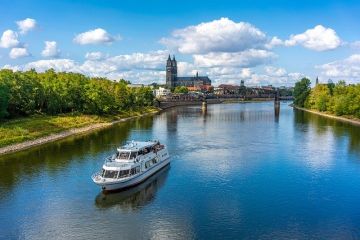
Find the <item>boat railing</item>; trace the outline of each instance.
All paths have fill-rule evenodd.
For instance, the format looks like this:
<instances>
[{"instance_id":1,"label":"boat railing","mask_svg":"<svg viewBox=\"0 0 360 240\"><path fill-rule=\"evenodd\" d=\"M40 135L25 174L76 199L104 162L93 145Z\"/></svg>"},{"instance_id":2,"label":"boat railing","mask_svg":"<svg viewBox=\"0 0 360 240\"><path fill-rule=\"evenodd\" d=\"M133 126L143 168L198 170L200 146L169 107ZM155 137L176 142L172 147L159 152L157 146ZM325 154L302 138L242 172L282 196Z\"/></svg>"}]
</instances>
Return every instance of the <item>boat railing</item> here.
<instances>
[{"instance_id":1,"label":"boat railing","mask_svg":"<svg viewBox=\"0 0 360 240\"><path fill-rule=\"evenodd\" d=\"M100 181L102 178L102 173L101 172L97 172L95 173L90 177L95 181Z\"/></svg>"}]
</instances>

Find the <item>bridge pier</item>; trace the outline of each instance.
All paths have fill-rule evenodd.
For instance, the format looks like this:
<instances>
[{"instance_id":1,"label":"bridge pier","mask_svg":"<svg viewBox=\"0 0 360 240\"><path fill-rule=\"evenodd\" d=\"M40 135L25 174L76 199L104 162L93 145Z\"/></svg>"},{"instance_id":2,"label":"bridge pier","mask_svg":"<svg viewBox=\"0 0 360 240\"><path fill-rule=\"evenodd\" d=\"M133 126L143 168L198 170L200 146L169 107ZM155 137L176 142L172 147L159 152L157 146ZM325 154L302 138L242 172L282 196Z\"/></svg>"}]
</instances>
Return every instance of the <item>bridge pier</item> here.
<instances>
[{"instance_id":1,"label":"bridge pier","mask_svg":"<svg viewBox=\"0 0 360 240\"><path fill-rule=\"evenodd\" d=\"M206 98L204 101L203 99L202 106L202 111L205 112L207 111L207 103Z\"/></svg>"},{"instance_id":2,"label":"bridge pier","mask_svg":"<svg viewBox=\"0 0 360 240\"><path fill-rule=\"evenodd\" d=\"M274 107L275 121L277 122L279 121L280 109L280 97L279 90L277 90L277 92L275 96L274 103Z\"/></svg>"}]
</instances>

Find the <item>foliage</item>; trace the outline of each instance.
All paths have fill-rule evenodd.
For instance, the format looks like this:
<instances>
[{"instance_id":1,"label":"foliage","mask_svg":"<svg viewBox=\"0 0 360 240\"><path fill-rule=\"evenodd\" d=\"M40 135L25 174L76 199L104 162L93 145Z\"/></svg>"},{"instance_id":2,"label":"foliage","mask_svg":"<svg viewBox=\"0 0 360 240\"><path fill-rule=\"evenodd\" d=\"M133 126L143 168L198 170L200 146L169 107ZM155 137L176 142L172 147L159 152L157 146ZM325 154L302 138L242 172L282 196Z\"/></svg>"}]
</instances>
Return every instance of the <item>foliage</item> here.
<instances>
[{"instance_id":1,"label":"foliage","mask_svg":"<svg viewBox=\"0 0 360 240\"><path fill-rule=\"evenodd\" d=\"M360 84L352 85L346 85L345 81L340 81L336 84L331 83L329 84L319 84L312 89L310 94L307 99L305 105L306 108L312 109L320 111L324 111L341 116L340 115L354 116L355 117L360 118Z\"/></svg>"},{"instance_id":2,"label":"foliage","mask_svg":"<svg viewBox=\"0 0 360 240\"><path fill-rule=\"evenodd\" d=\"M174 89L174 93L188 93L188 91L187 87L183 86L178 86Z\"/></svg>"},{"instance_id":3,"label":"foliage","mask_svg":"<svg viewBox=\"0 0 360 240\"><path fill-rule=\"evenodd\" d=\"M14 72L10 70L0 70L0 119L7 117L11 118L31 115L35 113L43 113L53 115L64 113L75 112L100 115L105 114L115 114L147 106L151 106L153 102L152 90L148 87L136 88L137 89L128 87L129 82L122 79L118 82L111 81L104 78L91 78L78 73L56 72L52 69L42 73L38 73L34 70L23 72Z\"/></svg>"},{"instance_id":4,"label":"foliage","mask_svg":"<svg viewBox=\"0 0 360 240\"><path fill-rule=\"evenodd\" d=\"M310 85L311 83L309 79L305 78L304 78L297 82L296 83L294 89L293 95L294 97L294 104L301 107L304 107L305 102L307 98L310 93Z\"/></svg>"}]
</instances>

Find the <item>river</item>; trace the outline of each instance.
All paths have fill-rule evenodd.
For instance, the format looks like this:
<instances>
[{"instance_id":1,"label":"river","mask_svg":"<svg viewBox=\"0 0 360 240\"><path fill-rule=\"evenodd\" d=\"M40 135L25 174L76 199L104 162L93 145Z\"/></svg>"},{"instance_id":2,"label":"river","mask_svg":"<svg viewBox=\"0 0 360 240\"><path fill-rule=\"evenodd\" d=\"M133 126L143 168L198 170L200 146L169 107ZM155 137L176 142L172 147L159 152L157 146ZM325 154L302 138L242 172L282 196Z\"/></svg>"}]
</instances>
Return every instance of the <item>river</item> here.
<instances>
[{"instance_id":1,"label":"river","mask_svg":"<svg viewBox=\"0 0 360 240\"><path fill-rule=\"evenodd\" d=\"M0 157L0 239L289 239L360 239L360 128L349 124L293 109L286 102L282 103L279 116L274 114L274 106L272 102L225 104L209 105L205 113L197 106L173 108L157 115L140 118L89 134L70 138L17 153ZM103 196L98 187L91 182L91 174L100 169L104 158L112 154L118 145L132 139L139 140L158 139L168 145L172 164L139 186L123 192Z\"/></svg>"}]
</instances>

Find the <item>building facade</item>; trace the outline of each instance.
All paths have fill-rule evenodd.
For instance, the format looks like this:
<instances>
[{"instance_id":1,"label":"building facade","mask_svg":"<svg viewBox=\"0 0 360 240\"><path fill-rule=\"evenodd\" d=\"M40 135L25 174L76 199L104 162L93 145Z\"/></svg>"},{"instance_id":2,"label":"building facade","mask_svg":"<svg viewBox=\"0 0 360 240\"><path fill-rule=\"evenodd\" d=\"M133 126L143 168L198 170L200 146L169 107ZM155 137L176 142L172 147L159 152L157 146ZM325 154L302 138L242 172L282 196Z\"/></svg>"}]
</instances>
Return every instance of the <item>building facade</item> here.
<instances>
[{"instance_id":1,"label":"building facade","mask_svg":"<svg viewBox=\"0 0 360 240\"><path fill-rule=\"evenodd\" d=\"M178 77L177 74L177 62L175 58L175 56L174 55L172 60L169 55L166 66L166 83L167 87L172 88L179 86L192 87L210 86L211 86L211 80L206 76L199 76L198 73L195 76L191 77Z\"/></svg>"}]
</instances>

